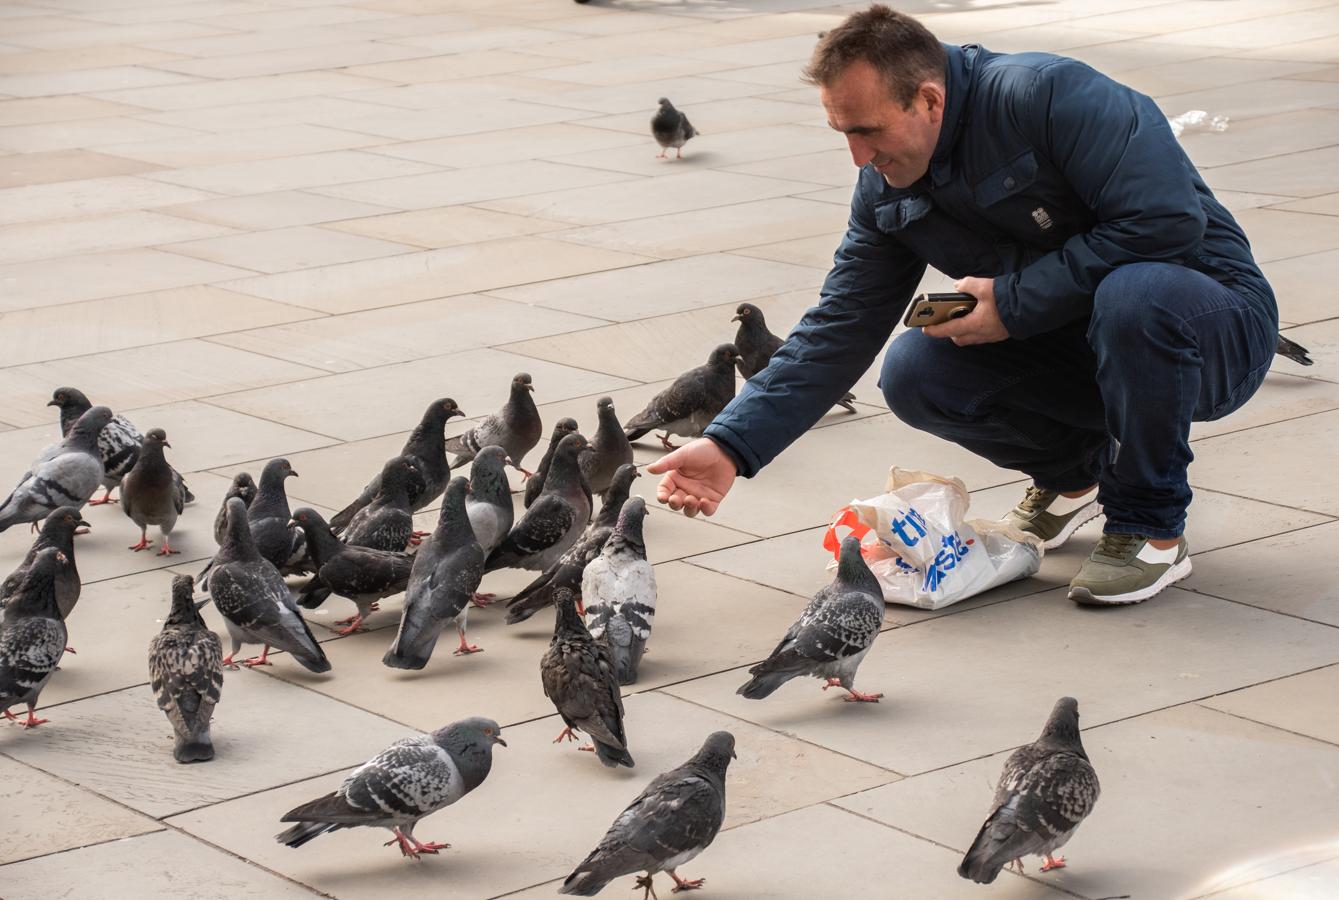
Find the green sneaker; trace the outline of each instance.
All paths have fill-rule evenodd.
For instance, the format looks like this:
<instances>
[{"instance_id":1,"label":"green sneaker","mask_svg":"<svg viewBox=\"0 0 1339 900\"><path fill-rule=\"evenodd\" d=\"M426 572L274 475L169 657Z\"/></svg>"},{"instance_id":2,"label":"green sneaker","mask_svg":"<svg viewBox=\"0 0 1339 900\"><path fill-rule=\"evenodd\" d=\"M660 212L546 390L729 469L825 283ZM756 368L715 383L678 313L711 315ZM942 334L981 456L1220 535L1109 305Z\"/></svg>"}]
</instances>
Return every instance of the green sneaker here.
<instances>
[{"instance_id":1,"label":"green sneaker","mask_svg":"<svg viewBox=\"0 0 1339 900\"><path fill-rule=\"evenodd\" d=\"M1065 498L1058 492L1041 488L1034 485L1027 488L1024 499L1009 513L1005 516L1005 520L1026 532L1041 537L1047 550L1058 548L1064 544L1078 527L1102 514L1102 507L1098 501L1096 488L1079 498Z\"/></svg>"},{"instance_id":2,"label":"green sneaker","mask_svg":"<svg viewBox=\"0 0 1339 900\"><path fill-rule=\"evenodd\" d=\"M1186 541L1182 536L1175 547L1160 551L1148 543L1149 538L1142 535L1106 533L1070 585L1069 598L1082 605L1119 605L1136 603L1154 596L1170 585L1188 576L1192 568Z\"/></svg>"}]
</instances>

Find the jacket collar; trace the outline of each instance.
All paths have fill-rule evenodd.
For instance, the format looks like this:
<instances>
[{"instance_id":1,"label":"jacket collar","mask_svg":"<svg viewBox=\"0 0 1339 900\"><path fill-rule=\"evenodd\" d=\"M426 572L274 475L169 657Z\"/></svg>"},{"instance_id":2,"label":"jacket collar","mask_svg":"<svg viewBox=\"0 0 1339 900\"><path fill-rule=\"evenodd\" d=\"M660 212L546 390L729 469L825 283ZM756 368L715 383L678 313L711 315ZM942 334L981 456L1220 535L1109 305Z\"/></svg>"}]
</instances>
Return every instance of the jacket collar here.
<instances>
[{"instance_id":1,"label":"jacket collar","mask_svg":"<svg viewBox=\"0 0 1339 900\"><path fill-rule=\"evenodd\" d=\"M967 113L968 101L973 85L973 70L979 48L975 43L961 46L945 44L948 57L946 79L946 95L945 110L940 132L927 174L929 184L938 188L950 180L952 173L952 160L953 150Z\"/></svg>"}]
</instances>

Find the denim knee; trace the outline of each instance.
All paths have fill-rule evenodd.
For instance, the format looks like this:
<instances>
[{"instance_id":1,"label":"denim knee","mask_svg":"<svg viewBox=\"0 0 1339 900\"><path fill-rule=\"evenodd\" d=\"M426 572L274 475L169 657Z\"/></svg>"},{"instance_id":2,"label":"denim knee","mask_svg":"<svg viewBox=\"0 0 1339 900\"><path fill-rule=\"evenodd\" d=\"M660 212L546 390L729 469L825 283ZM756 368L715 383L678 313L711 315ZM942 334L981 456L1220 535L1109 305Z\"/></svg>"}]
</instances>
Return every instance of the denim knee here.
<instances>
[{"instance_id":1,"label":"denim knee","mask_svg":"<svg viewBox=\"0 0 1339 900\"><path fill-rule=\"evenodd\" d=\"M1119 342L1123 338L1145 335L1158 328L1179 321L1179 317L1175 312L1174 284L1183 273L1181 267L1165 263L1148 262L1129 264L1116 268L1099 285L1093 297L1093 309L1087 333L1089 344L1095 348L1101 343Z\"/></svg>"},{"instance_id":2,"label":"denim knee","mask_svg":"<svg viewBox=\"0 0 1339 900\"><path fill-rule=\"evenodd\" d=\"M943 418L929 401L926 388L933 382L927 375L934 370L923 343L932 340L916 332L906 332L892 342L886 353L878 383L888 407L902 422L921 430L930 430L930 426Z\"/></svg>"}]
</instances>

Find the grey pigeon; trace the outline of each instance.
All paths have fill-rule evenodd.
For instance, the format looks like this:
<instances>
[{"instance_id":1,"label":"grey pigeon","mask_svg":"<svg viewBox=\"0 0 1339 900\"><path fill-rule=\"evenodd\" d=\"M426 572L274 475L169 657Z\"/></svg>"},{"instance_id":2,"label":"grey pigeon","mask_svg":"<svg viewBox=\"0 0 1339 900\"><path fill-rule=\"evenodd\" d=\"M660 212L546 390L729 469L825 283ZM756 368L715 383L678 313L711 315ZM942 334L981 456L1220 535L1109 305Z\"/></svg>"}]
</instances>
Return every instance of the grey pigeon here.
<instances>
[{"instance_id":1,"label":"grey pigeon","mask_svg":"<svg viewBox=\"0 0 1339 900\"><path fill-rule=\"evenodd\" d=\"M555 454L542 495L514 525L508 535L488 557L486 572L508 567L542 571L555 562L575 543L589 522L592 508L591 495L580 472L578 456L589 446L580 434L572 434L563 438Z\"/></svg>"},{"instance_id":2,"label":"grey pigeon","mask_svg":"<svg viewBox=\"0 0 1339 900\"><path fill-rule=\"evenodd\" d=\"M1303 366L1313 365L1313 361L1309 355L1309 351L1304 347L1280 334L1277 339L1276 346L1276 354L1284 357Z\"/></svg>"},{"instance_id":3,"label":"grey pigeon","mask_svg":"<svg viewBox=\"0 0 1339 900\"><path fill-rule=\"evenodd\" d=\"M783 340L768 329L762 310L750 303L740 303L732 320L740 322L734 342L741 355L736 364L739 373L746 380L767 368L772 356L783 344ZM854 395L847 392L836 402L849 412L855 413Z\"/></svg>"},{"instance_id":4,"label":"grey pigeon","mask_svg":"<svg viewBox=\"0 0 1339 900\"><path fill-rule=\"evenodd\" d=\"M219 637L206 627L194 600L194 581L189 575L176 575L172 583L172 607L162 629L149 643L150 685L159 706L166 714L175 734L174 758L180 763L212 760L214 756L210 727L213 711L220 698L223 679L221 643Z\"/></svg>"},{"instance_id":5,"label":"grey pigeon","mask_svg":"<svg viewBox=\"0 0 1339 900\"><path fill-rule=\"evenodd\" d=\"M568 434L578 432L578 425L575 419L569 418L562 418L556 423L550 442L540 462L533 475L526 480L523 498L525 508L529 508L541 493L553 455L562 439Z\"/></svg>"},{"instance_id":6,"label":"grey pigeon","mask_svg":"<svg viewBox=\"0 0 1339 900\"><path fill-rule=\"evenodd\" d=\"M98 435L111 420L113 413L106 407L97 406L85 412L62 441L45 449L24 475L11 493L0 505L0 533L15 524L41 521L56 509L63 506L82 507L97 489L103 477L104 470L97 444Z\"/></svg>"},{"instance_id":7,"label":"grey pigeon","mask_svg":"<svg viewBox=\"0 0 1339 900\"><path fill-rule=\"evenodd\" d=\"M246 660L245 665L267 665L270 648L287 651L308 670L318 673L330 671L331 665L299 612L279 571L258 552L250 531L246 508L240 497L229 500L227 529L224 542L215 556L215 563L210 579L210 593L216 607L225 620L231 640L231 651L221 664L233 667L233 658L244 643L260 643L264 646L260 657Z\"/></svg>"},{"instance_id":8,"label":"grey pigeon","mask_svg":"<svg viewBox=\"0 0 1339 900\"><path fill-rule=\"evenodd\" d=\"M286 493L286 479L300 477L286 458L276 458L268 461L262 471L260 482L254 499L248 508L249 527L259 553L283 574L299 574L310 569L305 537L303 532L288 528L291 517L290 502Z\"/></svg>"},{"instance_id":9,"label":"grey pigeon","mask_svg":"<svg viewBox=\"0 0 1339 900\"><path fill-rule=\"evenodd\" d=\"M483 576L484 551L480 546L467 513L466 495L470 485L464 477L457 477L448 485L436 530L415 555L406 590L400 626L392 645L383 658L383 663L391 668L422 669L427 664L442 630L448 624L454 624L459 636L459 645L454 655L463 655L481 651L466 641L466 623L469 604Z\"/></svg>"},{"instance_id":10,"label":"grey pigeon","mask_svg":"<svg viewBox=\"0 0 1339 900\"><path fill-rule=\"evenodd\" d=\"M399 455L407 457L412 460L423 483L423 488L411 488L410 498L413 510L417 512L425 508L441 495L450 477L450 465L446 455L444 431L445 424L452 417L465 415L453 399L442 398L435 401L427 408L420 421L403 446ZM372 501L380 488L380 474L363 488L359 497L332 517L330 525L337 535L348 526L354 514Z\"/></svg>"},{"instance_id":11,"label":"grey pigeon","mask_svg":"<svg viewBox=\"0 0 1339 900\"><path fill-rule=\"evenodd\" d=\"M597 402L598 423L596 432L591 442L591 452L581 457L581 468L592 493L604 495L620 466L633 462L633 449L619 421L611 397L601 397Z\"/></svg>"},{"instance_id":12,"label":"grey pigeon","mask_svg":"<svg viewBox=\"0 0 1339 900\"><path fill-rule=\"evenodd\" d=\"M506 537L512 528L515 516L509 486L504 468L508 461L503 448L493 445L482 449L471 464L469 488L466 504L467 514L477 540L486 558ZM483 594L476 592L473 601L476 606L486 606L495 596L490 593Z\"/></svg>"},{"instance_id":13,"label":"grey pigeon","mask_svg":"<svg viewBox=\"0 0 1339 900\"><path fill-rule=\"evenodd\" d=\"M701 437L705 429L735 396L735 363L740 354L733 344L721 344L712 351L706 363L681 375L667 388L655 396L642 411L625 424L625 433L629 440L636 440L654 429L661 429L666 433L659 438L666 449L677 449L669 440L669 435L674 434L695 438Z\"/></svg>"},{"instance_id":14,"label":"grey pigeon","mask_svg":"<svg viewBox=\"0 0 1339 900\"><path fill-rule=\"evenodd\" d=\"M580 594L583 574L587 565L601 553L617 522L619 513L630 492L632 480L641 475L633 464L625 464L616 474L599 512L578 541L555 563L508 601L507 624L516 624L526 620L539 610L552 604L557 590L563 587L578 595L578 610L580 615L585 615Z\"/></svg>"},{"instance_id":15,"label":"grey pigeon","mask_svg":"<svg viewBox=\"0 0 1339 900\"><path fill-rule=\"evenodd\" d=\"M1100 792L1100 783L1082 745L1078 723L1077 699L1065 696L1058 701L1037 740L1014 751L1005 762L990 813L958 869L958 875L978 883L992 883L1005 864L1016 864L1021 874L1023 855L1044 856L1043 872L1064 867L1064 858L1052 855L1069 840L1094 807Z\"/></svg>"},{"instance_id":16,"label":"grey pigeon","mask_svg":"<svg viewBox=\"0 0 1339 900\"><path fill-rule=\"evenodd\" d=\"M624 503L612 533L603 546L602 552L585 567L582 579L582 597L591 634L609 647L620 685L635 684L639 664L653 625L657 596L657 589L654 569L647 559L643 533L644 520L647 512L645 499L633 496Z\"/></svg>"},{"instance_id":17,"label":"grey pigeon","mask_svg":"<svg viewBox=\"0 0 1339 900\"><path fill-rule=\"evenodd\" d=\"M362 623L370 611L374 610L378 600L404 591L413 565L413 556L403 552L385 551L345 544L336 538L320 514L309 508L301 508L293 513L292 525L304 530L315 571L314 577L304 588L296 602L306 608L317 608L331 593L353 601L358 609L354 616L334 623L348 626L336 633L343 635L363 630Z\"/></svg>"},{"instance_id":18,"label":"grey pigeon","mask_svg":"<svg viewBox=\"0 0 1339 900\"><path fill-rule=\"evenodd\" d=\"M447 440L446 449L459 455L452 462L453 467L472 460L483 447L494 445L501 446L514 467L528 478L533 474L522 467L523 459L538 443L542 436L542 423L539 412L531 395L534 390L530 374L520 373L512 378L508 400L498 412L488 416L468 431Z\"/></svg>"},{"instance_id":19,"label":"grey pigeon","mask_svg":"<svg viewBox=\"0 0 1339 900\"><path fill-rule=\"evenodd\" d=\"M28 719L22 724L25 729L46 723L48 719L38 719L34 712L40 693L56 669L66 648L67 630L60 616L56 598L56 577L62 554L52 546L38 552L19 587L7 604L0 628L0 709L6 718L15 720L8 708L22 702L28 707Z\"/></svg>"},{"instance_id":20,"label":"grey pigeon","mask_svg":"<svg viewBox=\"0 0 1339 900\"><path fill-rule=\"evenodd\" d=\"M78 509L72 506L56 509L44 522L38 537L17 568L0 583L0 609L4 608L11 597L17 593L27 573L42 550L51 547L60 551L62 558L57 562L56 581L56 594L59 613L62 620L68 617L79 598L81 591L81 581L75 562L73 539L77 528L89 526L81 517Z\"/></svg>"},{"instance_id":21,"label":"grey pigeon","mask_svg":"<svg viewBox=\"0 0 1339 900\"><path fill-rule=\"evenodd\" d=\"M737 693L749 699L763 699L792 678L808 675L826 680L823 690L840 686L849 693L844 699L851 701L877 702L882 694L857 692L852 685L856 671L878 635L884 616L884 601L881 587L861 555L859 538L849 536L842 541L836 578L816 594L767 659L750 669L752 679L738 689Z\"/></svg>"},{"instance_id":22,"label":"grey pigeon","mask_svg":"<svg viewBox=\"0 0 1339 900\"><path fill-rule=\"evenodd\" d=\"M96 500L90 500L89 505L99 505L115 502L111 497L111 493L135 464L144 437L131 422L121 415L115 415L99 435L97 442L100 456L104 466L104 475L101 483L105 490L104 496ZM47 405L59 407L59 421L62 437L67 436L74 423L93 405L79 389L63 387L56 390Z\"/></svg>"},{"instance_id":23,"label":"grey pigeon","mask_svg":"<svg viewBox=\"0 0 1339 900\"><path fill-rule=\"evenodd\" d=\"M214 536L216 544L221 544L226 531L227 513L227 501L233 497L239 497L248 509L257 495L258 488L252 476L247 472L243 471L235 475L220 505L214 524Z\"/></svg>"},{"instance_id":24,"label":"grey pigeon","mask_svg":"<svg viewBox=\"0 0 1339 900\"><path fill-rule=\"evenodd\" d=\"M653 136L662 149L656 158L666 158L668 148L676 148L676 159L682 159L682 148L686 142L698 134L684 113L675 108L669 99L662 97L658 99L658 109L651 119L651 129Z\"/></svg>"},{"instance_id":25,"label":"grey pigeon","mask_svg":"<svg viewBox=\"0 0 1339 900\"><path fill-rule=\"evenodd\" d=\"M565 588L557 591L555 602L557 610L554 633L549 647L541 660L541 677L545 695L552 701L566 726L554 741L574 740L573 730L579 730L591 735L595 753L606 767L635 766L628 749L623 720L624 709L612 659L607 646L593 638L578 613L576 595Z\"/></svg>"},{"instance_id":26,"label":"grey pigeon","mask_svg":"<svg viewBox=\"0 0 1339 900\"><path fill-rule=\"evenodd\" d=\"M421 844L412 834L416 825L423 818L454 803L483 783L491 770L493 744L507 745L501 736L501 727L493 720L477 717L457 721L430 734L401 739L352 772L336 791L291 810L280 821L298 823L275 837L279 842L296 849L324 832L361 826L391 829L394 839L386 844L398 844L403 856L417 858L421 852L435 854L450 844L430 842Z\"/></svg>"},{"instance_id":27,"label":"grey pigeon","mask_svg":"<svg viewBox=\"0 0 1339 900\"><path fill-rule=\"evenodd\" d=\"M141 540L128 548L137 552L150 547L146 529L151 525L159 527L162 535L162 544L157 555L172 555L181 552L170 547L170 535L185 504L185 487L178 472L165 460L164 449L171 447L164 430L154 428L146 434L135 465L122 481L122 512L141 528Z\"/></svg>"},{"instance_id":28,"label":"grey pigeon","mask_svg":"<svg viewBox=\"0 0 1339 900\"><path fill-rule=\"evenodd\" d=\"M411 486L424 483L410 458L405 456L397 456L386 463L379 478L379 489L373 500L354 515L343 535L344 541L350 545L388 551L402 552L406 550L413 534L413 515L410 497Z\"/></svg>"},{"instance_id":29,"label":"grey pigeon","mask_svg":"<svg viewBox=\"0 0 1339 900\"><path fill-rule=\"evenodd\" d=\"M706 879L680 879L676 870L691 861L713 842L725 818L725 776L731 760L736 759L734 735L720 730L708 736L701 749L684 764L658 776L615 820L593 852L568 876L558 893L593 897L614 878L639 871L647 873L636 880L636 886L644 889L643 899L655 896L652 883L655 872L668 872L675 883L674 892L702 887Z\"/></svg>"}]
</instances>

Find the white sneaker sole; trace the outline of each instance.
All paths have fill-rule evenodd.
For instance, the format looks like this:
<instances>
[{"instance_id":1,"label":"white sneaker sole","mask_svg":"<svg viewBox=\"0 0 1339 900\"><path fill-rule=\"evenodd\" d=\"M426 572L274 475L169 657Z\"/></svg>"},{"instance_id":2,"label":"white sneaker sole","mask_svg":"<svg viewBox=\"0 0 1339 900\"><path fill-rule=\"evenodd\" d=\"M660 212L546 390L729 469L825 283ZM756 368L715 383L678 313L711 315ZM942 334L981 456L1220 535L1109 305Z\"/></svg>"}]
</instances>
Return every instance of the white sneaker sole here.
<instances>
[{"instance_id":1,"label":"white sneaker sole","mask_svg":"<svg viewBox=\"0 0 1339 900\"><path fill-rule=\"evenodd\" d=\"M1158 579L1152 584L1144 588L1123 594L1096 596L1085 588L1071 588L1068 597L1080 605L1101 606L1134 604L1155 596L1166 588L1190 575L1192 570L1191 559L1188 555L1185 559L1173 565Z\"/></svg>"},{"instance_id":2,"label":"white sneaker sole","mask_svg":"<svg viewBox=\"0 0 1339 900\"><path fill-rule=\"evenodd\" d=\"M1043 546L1047 550L1055 549L1063 545L1083 525L1103 514L1103 509L1098 500L1094 500L1075 513L1057 536L1045 542Z\"/></svg>"}]
</instances>

